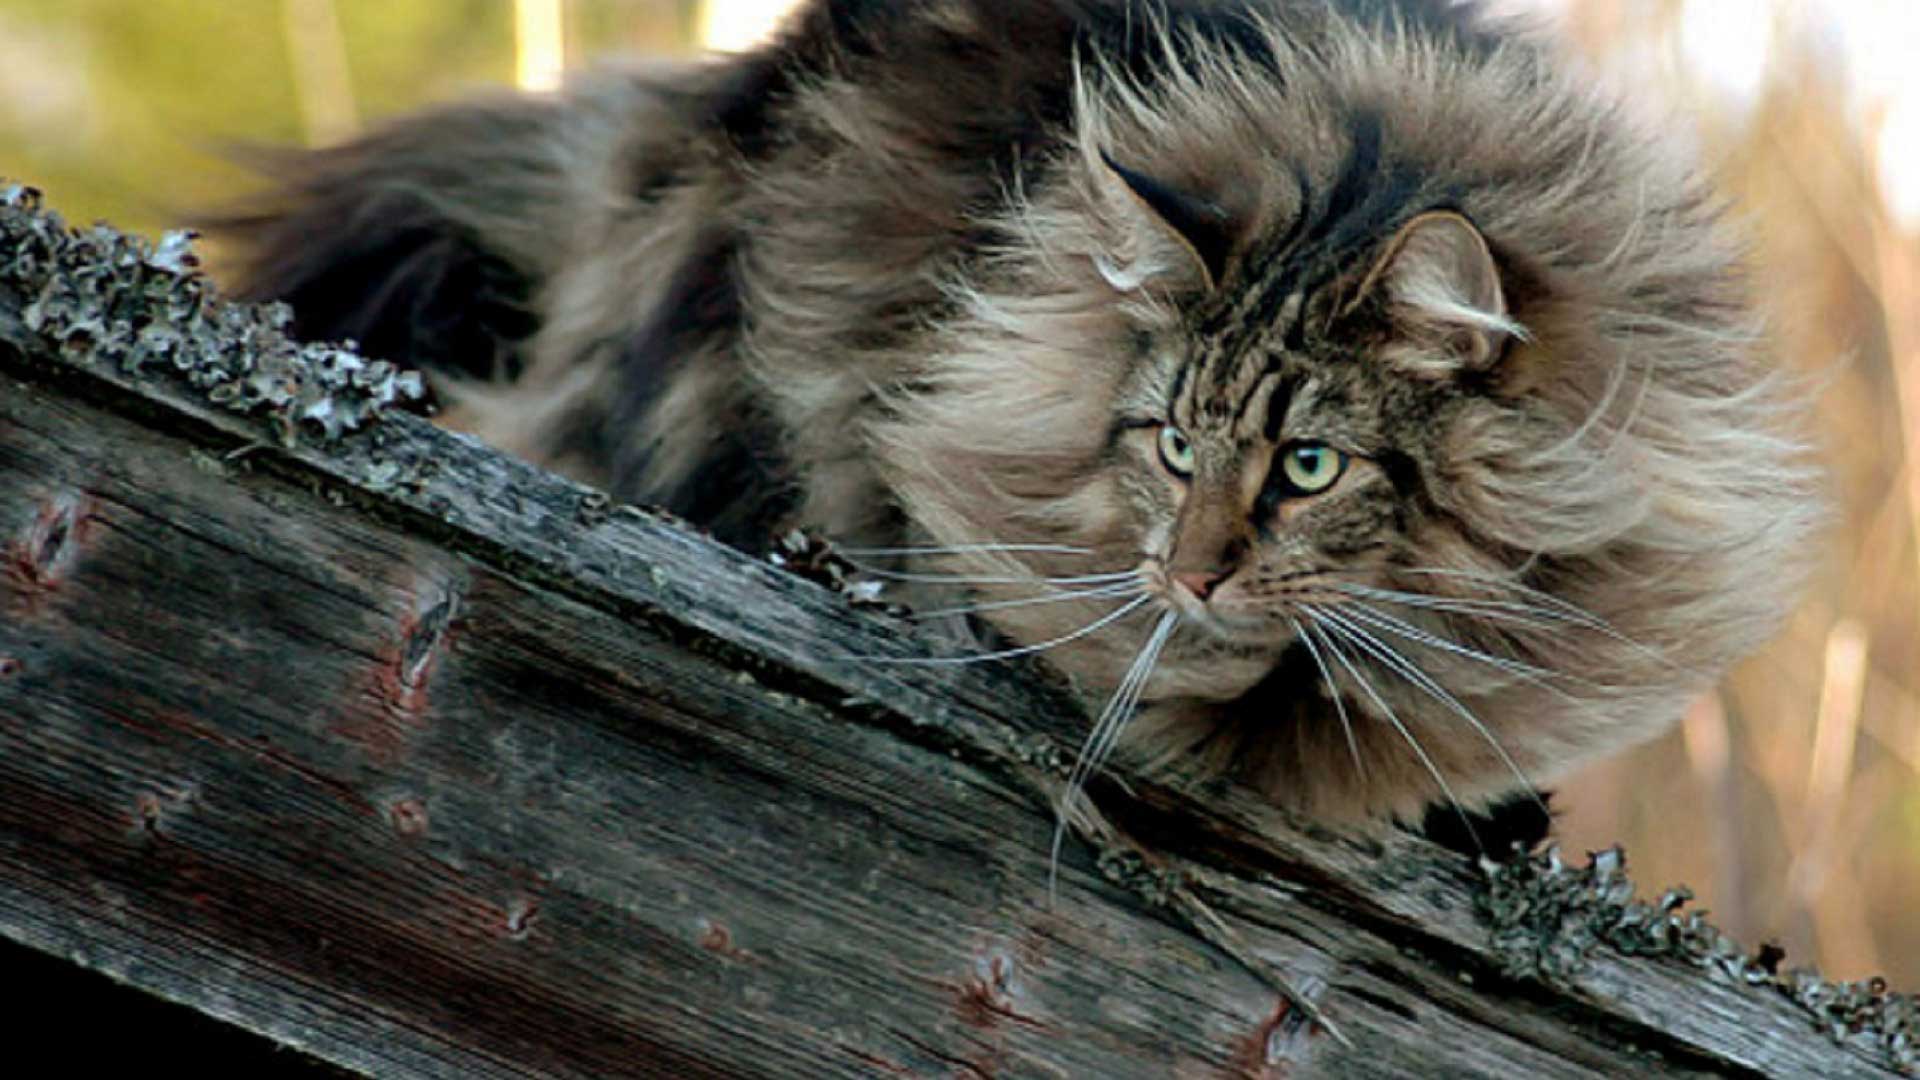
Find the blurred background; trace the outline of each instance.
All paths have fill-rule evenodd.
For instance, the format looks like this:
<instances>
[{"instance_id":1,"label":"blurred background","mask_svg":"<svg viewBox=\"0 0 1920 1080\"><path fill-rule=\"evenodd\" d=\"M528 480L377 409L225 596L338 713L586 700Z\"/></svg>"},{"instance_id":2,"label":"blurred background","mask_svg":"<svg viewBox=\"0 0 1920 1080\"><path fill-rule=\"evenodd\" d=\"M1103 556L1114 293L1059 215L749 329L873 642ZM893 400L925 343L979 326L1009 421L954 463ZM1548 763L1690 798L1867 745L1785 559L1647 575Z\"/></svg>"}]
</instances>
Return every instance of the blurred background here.
<instances>
[{"instance_id":1,"label":"blurred background","mask_svg":"<svg viewBox=\"0 0 1920 1080\"><path fill-rule=\"evenodd\" d=\"M1666 738L1557 784L1563 842L1572 855L1620 841L1644 890L1686 882L1723 927L1751 945L1770 939L1840 979L1883 972L1904 989L1920 989L1920 77L1920 2L1894 0L1501 0L1502 6L1552 18L1600 78L1620 83L1675 136L1698 141L1755 242L1755 262L1778 329L1779 362L1812 377L1815 434L1830 465L1838 510L1814 592L1772 647L1739 670ZM498 83L549 90L564 68L622 51L685 52L750 45L788 4L774 0L0 0L0 174L35 182L71 220L107 219L133 231L158 232L183 208L204 207L247 188L249 177L220 161L218 147L234 141L325 144L408 107Z\"/></svg>"}]
</instances>

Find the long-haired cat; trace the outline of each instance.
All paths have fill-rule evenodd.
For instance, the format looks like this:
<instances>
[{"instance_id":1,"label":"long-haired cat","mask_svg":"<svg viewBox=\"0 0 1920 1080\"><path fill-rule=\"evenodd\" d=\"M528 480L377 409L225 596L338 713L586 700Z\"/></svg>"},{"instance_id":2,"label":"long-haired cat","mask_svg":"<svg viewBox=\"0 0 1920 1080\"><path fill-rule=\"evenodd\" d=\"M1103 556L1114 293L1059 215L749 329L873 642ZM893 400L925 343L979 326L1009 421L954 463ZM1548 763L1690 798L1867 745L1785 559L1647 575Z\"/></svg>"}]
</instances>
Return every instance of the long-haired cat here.
<instances>
[{"instance_id":1,"label":"long-haired cat","mask_svg":"<svg viewBox=\"0 0 1920 1080\"><path fill-rule=\"evenodd\" d=\"M1412 815L1436 800L1471 807L1662 731L1709 682L1771 632L1794 597L1819 491L1760 352L1734 252L1697 165L1522 33L1441 0L814 0L766 47L734 58L584 76L564 93L459 104L402 120L355 143L284 161L279 191L217 226L243 256L243 293L291 301L301 331L436 369L457 416L487 438L754 546L793 522L856 548L917 550L894 570L948 581L1011 648L1040 651L1082 691L1097 719L1080 775L1118 745L1140 762L1205 777L1231 775L1279 804L1332 821Z\"/></svg>"}]
</instances>

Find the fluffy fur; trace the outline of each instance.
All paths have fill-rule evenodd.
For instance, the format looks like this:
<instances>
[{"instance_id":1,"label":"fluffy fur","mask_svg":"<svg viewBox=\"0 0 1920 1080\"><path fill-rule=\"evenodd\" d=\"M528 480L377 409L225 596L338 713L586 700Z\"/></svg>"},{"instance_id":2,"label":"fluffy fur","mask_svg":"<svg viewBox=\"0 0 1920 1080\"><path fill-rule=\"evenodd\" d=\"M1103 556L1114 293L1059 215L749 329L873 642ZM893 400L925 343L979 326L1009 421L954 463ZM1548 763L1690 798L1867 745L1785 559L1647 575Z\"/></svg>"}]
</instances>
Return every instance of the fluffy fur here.
<instances>
[{"instance_id":1,"label":"fluffy fur","mask_svg":"<svg viewBox=\"0 0 1920 1080\"><path fill-rule=\"evenodd\" d=\"M1771 632L1794 597L1819 497L1776 383L1764 373L1735 255L1693 161L1635 124L1531 39L1455 5L1417 0L817 0L761 51L694 65L588 75L561 96L473 103L413 117L357 143L284 162L277 194L215 226L245 254L244 292L292 301L303 330L438 368L456 417L484 437L755 545L792 521L854 546L948 548L908 559L909 572L952 578L999 637L1044 652L1099 711L1088 767L1114 743L1146 764L1249 784L1279 804L1335 821L1412 815L1441 798L1473 806L1659 732L1711 681Z\"/></svg>"}]
</instances>

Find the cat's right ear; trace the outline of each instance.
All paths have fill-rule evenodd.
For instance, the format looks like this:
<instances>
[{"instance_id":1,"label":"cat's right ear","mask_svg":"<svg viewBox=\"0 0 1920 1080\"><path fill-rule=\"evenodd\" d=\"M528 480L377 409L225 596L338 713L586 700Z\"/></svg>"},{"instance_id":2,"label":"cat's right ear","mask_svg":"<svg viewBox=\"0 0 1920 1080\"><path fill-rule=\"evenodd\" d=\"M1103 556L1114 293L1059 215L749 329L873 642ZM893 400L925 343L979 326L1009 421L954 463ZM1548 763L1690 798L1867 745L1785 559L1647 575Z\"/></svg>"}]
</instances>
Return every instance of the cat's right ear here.
<instances>
[{"instance_id":1,"label":"cat's right ear","mask_svg":"<svg viewBox=\"0 0 1920 1080\"><path fill-rule=\"evenodd\" d=\"M1500 269L1484 237L1466 217L1448 209L1418 214L1394 235L1357 293L1355 303L1371 298L1382 304L1400 341L1388 350L1388 360L1414 374L1433 377L1488 369L1499 362L1511 340L1526 337L1524 329L1510 317Z\"/></svg>"},{"instance_id":2,"label":"cat's right ear","mask_svg":"<svg viewBox=\"0 0 1920 1080\"><path fill-rule=\"evenodd\" d=\"M1230 214L1217 204L1121 164L1103 149L1098 156L1096 183L1110 207L1117 211L1129 235L1109 280L1118 287L1134 287L1151 278L1171 279L1177 283L1210 291L1224 275L1233 240Z\"/></svg>"}]
</instances>

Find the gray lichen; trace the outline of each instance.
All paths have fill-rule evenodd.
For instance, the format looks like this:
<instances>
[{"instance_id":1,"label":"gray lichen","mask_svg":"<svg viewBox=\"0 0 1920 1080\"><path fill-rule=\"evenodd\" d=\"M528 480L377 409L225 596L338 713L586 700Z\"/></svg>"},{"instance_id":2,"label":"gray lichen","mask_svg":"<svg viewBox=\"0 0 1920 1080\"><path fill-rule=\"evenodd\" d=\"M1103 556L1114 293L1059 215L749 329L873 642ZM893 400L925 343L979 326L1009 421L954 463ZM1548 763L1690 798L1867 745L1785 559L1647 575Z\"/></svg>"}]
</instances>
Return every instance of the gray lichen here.
<instances>
[{"instance_id":1,"label":"gray lichen","mask_svg":"<svg viewBox=\"0 0 1920 1080\"><path fill-rule=\"evenodd\" d=\"M17 291L26 302L21 322L73 361L114 365L128 374L159 374L186 381L213 403L233 411L265 418L282 445L293 445L303 432L328 442L370 424L384 407L424 399L420 375L354 353L352 346L296 342L289 336L292 314L284 304L251 305L223 301L199 271L189 232L169 232L156 244L102 225L77 230L43 207L38 190L0 180L0 287Z\"/></svg>"},{"instance_id":2,"label":"gray lichen","mask_svg":"<svg viewBox=\"0 0 1920 1080\"><path fill-rule=\"evenodd\" d=\"M1101 843L1096 850L1096 866L1106 879L1134 893L1156 908L1168 907L1185 887L1185 880L1178 870L1152 864L1139 850L1120 843Z\"/></svg>"},{"instance_id":3,"label":"gray lichen","mask_svg":"<svg viewBox=\"0 0 1920 1080\"><path fill-rule=\"evenodd\" d=\"M1562 983L1585 968L1592 953L1603 944L1627 955L1668 957L1705 969L1733 982L1770 987L1809 1013L1818 1028L1838 1042L1861 1035L1879 1044L1892 1068L1905 1075L1920 1075L1920 1003L1912 995L1890 992L1882 979L1837 983L1805 969L1778 972L1779 951L1770 947L1755 956L1707 921L1705 911L1682 911L1693 895L1685 888L1670 889L1652 903L1635 900L1622 853L1617 847L1594 854L1584 869L1565 865L1556 847L1505 862L1481 861L1489 886L1481 901L1492 924L1494 952L1506 975Z\"/></svg>"},{"instance_id":4,"label":"gray lichen","mask_svg":"<svg viewBox=\"0 0 1920 1080\"><path fill-rule=\"evenodd\" d=\"M772 564L837 592L855 607L883 609L901 616L909 615L908 609L887 599L883 581L868 575L871 571L853 562L824 539L796 529L781 536L768 558Z\"/></svg>"}]
</instances>

